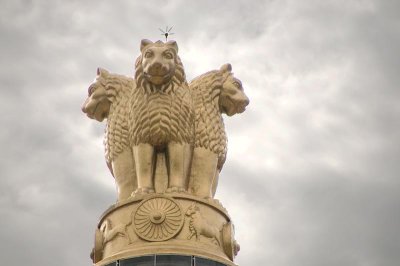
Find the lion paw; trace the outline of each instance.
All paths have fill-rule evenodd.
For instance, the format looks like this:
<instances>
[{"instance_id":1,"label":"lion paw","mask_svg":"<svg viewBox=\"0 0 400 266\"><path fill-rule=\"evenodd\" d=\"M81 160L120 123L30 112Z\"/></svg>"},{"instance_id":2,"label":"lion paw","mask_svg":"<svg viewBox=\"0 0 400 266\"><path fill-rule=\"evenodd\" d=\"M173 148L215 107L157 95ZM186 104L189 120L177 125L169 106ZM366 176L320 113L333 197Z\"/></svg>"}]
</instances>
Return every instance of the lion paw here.
<instances>
[{"instance_id":1,"label":"lion paw","mask_svg":"<svg viewBox=\"0 0 400 266\"><path fill-rule=\"evenodd\" d=\"M145 187L141 187L143 188L139 188L134 191L131 196L133 197L137 195L144 194L156 193L155 192L155 190L151 188Z\"/></svg>"},{"instance_id":2,"label":"lion paw","mask_svg":"<svg viewBox=\"0 0 400 266\"><path fill-rule=\"evenodd\" d=\"M186 189L182 187L169 187L168 189L167 187L166 193L185 193L186 191Z\"/></svg>"}]
</instances>

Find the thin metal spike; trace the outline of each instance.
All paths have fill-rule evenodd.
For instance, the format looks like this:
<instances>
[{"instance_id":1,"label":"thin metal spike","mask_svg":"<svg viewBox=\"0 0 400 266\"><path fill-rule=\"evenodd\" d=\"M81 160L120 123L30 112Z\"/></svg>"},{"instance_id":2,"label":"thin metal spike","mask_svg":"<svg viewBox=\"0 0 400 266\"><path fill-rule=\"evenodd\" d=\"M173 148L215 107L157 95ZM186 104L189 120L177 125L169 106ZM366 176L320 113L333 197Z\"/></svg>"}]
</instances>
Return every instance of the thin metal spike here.
<instances>
[{"instance_id":1,"label":"thin metal spike","mask_svg":"<svg viewBox=\"0 0 400 266\"><path fill-rule=\"evenodd\" d=\"M166 43L168 41L168 37L169 35L173 35L175 33L171 32L170 32L173 28L173 26L172 26L169 28L168 24L165 29L165 32L163 29L159 28L157 28L161 31L159 32L163 32L160 34L165 36Z\"/></svg>"}]
</instances>

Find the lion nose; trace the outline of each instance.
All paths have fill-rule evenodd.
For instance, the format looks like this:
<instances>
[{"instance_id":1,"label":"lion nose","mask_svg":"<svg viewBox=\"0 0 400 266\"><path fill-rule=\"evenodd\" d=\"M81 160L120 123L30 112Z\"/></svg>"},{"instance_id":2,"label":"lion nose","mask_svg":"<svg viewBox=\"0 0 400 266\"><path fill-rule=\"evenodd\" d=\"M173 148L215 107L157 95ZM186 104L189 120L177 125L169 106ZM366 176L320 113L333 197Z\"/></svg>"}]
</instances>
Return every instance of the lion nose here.
<instances>
[{"instance_id":1,"label":"lion nose","mask_svg":"<svg viewBox=\"0 0 400 266\"><path fill-rule=\"evenodd\" d=\"M249 99L247 96L246 98L242 100L241 104L245 107L249 104Z\"/></svg>"},{"instance_id":2,"label":"lion nose","mask_svg":"<svg viewBox=\"0 0 400 266\"><path fill-rule=\"evenodd\" d=\"M161 63L157 62L153 64L152 64L150 68L152 72L153 71L157 71L157 72L161 70L162 68L162 67Z\"/></svg>"},{"instance_id":3,"label":"lion nose","mask_svg":"<svg viewBox=\"0 0 400 266\"><path fill-rule=\"evenodd\" d=\"M245 111L246 110L246 106L249 104L249 100L247 96L243 97L245 98L239 100L237 106L235 107L237 107L236 111L239 113L241 113Z\"/></svg>"},{"instance_id":4,"label":"lion nose","mask_svg":"<svg viewBox=\"0 0 400 266\"><path fill-rule=\"evenodd\" d=\"M86 105L88 101L89 100L84 100L86 101L82 104L81 109L83 113L87 113L86 106Z\"/></svg>"},{"instance_id":5,"label":"lion nose","mask_svg":"<svg viewBox=\"0 0 400 266\"><path fill-rule=\"evenodd\" d=\"M156 62L152 64L149 68L149 73L153 75L164 75L166 71L165 67L160 63L158 62Z\"/></svg>"}]
</instances>

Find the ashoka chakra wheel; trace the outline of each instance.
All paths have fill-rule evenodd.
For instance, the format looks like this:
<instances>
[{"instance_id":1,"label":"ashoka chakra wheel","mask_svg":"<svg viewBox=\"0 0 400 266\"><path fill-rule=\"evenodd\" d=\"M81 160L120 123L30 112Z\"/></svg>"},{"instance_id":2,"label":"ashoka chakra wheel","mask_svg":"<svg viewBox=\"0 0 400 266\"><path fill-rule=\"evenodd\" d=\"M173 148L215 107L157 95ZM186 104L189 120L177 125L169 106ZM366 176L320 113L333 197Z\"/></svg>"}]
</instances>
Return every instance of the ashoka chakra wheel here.
<instances>
[{"instance_id":1,"label":"ashoka chakra wheel","mask_svg":"<svg viewBox=\"0 0 400 266\"><path fill-rule=\"evenodd\" d=\"M150 241L164 241L172 238L181 230L184 221L183 214L179 205L173 199L162 197L157 197L145 200L138 206L133 218L134 226L137 235L141 238Z\"/></svg>"}]
</instances>

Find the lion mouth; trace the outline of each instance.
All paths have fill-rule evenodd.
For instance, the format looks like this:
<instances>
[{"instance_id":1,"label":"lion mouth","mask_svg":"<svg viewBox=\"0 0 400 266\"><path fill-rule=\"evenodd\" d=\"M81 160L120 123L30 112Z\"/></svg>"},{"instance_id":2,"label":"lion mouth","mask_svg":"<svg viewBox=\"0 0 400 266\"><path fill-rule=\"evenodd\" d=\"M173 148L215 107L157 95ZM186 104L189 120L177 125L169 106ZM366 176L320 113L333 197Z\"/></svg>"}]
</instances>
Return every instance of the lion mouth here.
<instances>
[{"instance_id":1,"label":"lion mouth","mask_svg":"<svg viewBox=\"0 0 400 266\"><path fill-rule=\"evenodd\" d=\"M101 102L97 102L95 106L92 108L86 108L86 110L87 116L91 118L92 120L94 117L94 115L100 103Z\"/></svg>"},{"instance_id":2,"label":"lion mouth","mask_svg":"<svg viewBox=\"0 0 400 266\"><path fill-rule=\"evenodd\" d=\"M225 102L221 107L222 112L228 115L228 116L232 116L236 114L243 113L246 109L247 104L246 103L240 104L235 104L233 100L229 98L227 98L224 100Z\"/></svg>"},{"instance_id":3,"label":"lion mouth","mask_svg":"<svg viewBox=\"0 0 400 266\"><path fill-rule=\"evenodd\" d=\"M150 82L154 84L159 85L163 84L169 81L171 76L169 73L168 73L164 75L158 75L160 74L154 75L147 72L144 72L144 75L146 79Z\"/></svg>"},{"instance_id":4,"label":"lion mouth","mask_svg":"<svg viewBox=\"0 0 400 266\"><path fill-rule=\"evenodd\" d=\"M87 116L92 119L96 119L96 120L101 122L102 121L108 116L108 111L106 110L101 111L99 107L103 106L101 102L98 102L92 110L91 108L91 111L87 113Z\"/></svg>"},{"instance_id":5,"label":"lion mouth","mask_svg":"<svg viewBox=\"0 0 400 266\"><path fill-rule=\"evenodd\" d=\"M235 109L236 109L232 101L230 101L232 100L228 98L226 99L225 100L225 104L222 105L222 111L228 115L229 116L231 116L235 114Z\"/></svg>"},{"instance_id":6,"label":"lion mouth","mask_svg":"<svg viewBox=\"0 0 400 266\"><path fill-rule=\"evenodd\" d=\"M242 113L246 110L246 106L244 105L239 105L238 107L237 105L236 112L238 113Z\"/></svg>"}]
</instances>

